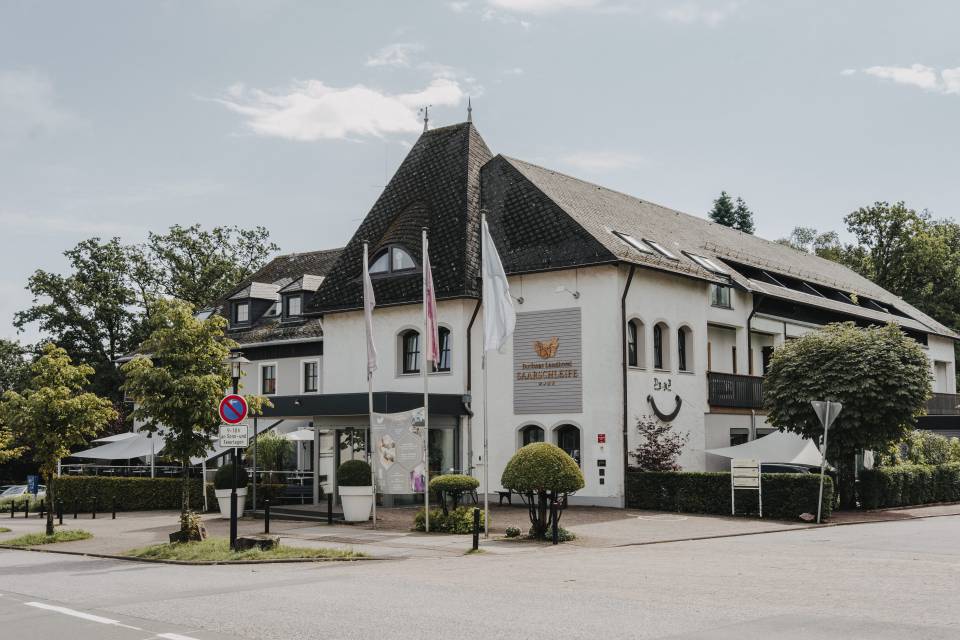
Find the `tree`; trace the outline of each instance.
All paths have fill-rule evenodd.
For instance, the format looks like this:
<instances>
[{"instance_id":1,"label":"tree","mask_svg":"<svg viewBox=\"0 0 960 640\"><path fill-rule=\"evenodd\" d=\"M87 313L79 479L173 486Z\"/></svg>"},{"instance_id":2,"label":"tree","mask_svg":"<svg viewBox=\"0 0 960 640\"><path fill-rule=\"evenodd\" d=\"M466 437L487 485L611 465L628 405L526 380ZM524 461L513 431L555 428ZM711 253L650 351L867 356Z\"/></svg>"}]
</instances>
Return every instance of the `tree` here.
<instances>
[{"instance_id":1,"label":"tree","mask_svg":"<svg viewBox=\"0 0 960 640\"><path fill-rule=\"evenodd\" d=\"M527 445L516 452L505 467L501 477L501 486L520 494L527 503L531 525L531 533L535 539L544 539L553 522L552 518L549 514L549 500L562 501L569 494L583 488L584 480L582 472L574 459L556 445L541 442ZM559 508L556 513L558 522L561 514Z\"/></svg>"},{"instance_id":2,"label":"tree","mask_svg":"<svg viewBox=\"0 0 960 640\"><path fill-rule=\"evenodd\" d=\"M829 324L822 329L788 342L775 351L764 381L764 405L768 412L767 422L783 431L791 431L815 440L822 436L823 429L810 403L813 399L841 401L843 408L830 429L826 457L837 468L842 505L849 508L855 504L853 488L855 454L863 449L884 450L892 443L903 439L914 426L916 418L924 409L930 390L930 375L926 356L919 344L907 336L897 326L858 328L852 323Z\"/></svg>"},{"instance_id":3,"label":"tree","mask_svg":"<svg viewBox=\"0 0 960 640\"><path fill-rule=\"evenodd\" d=\"M130 351L140 339L140 320L135 293L129 284L130 271L126 251L117 237L103 243L98 237L81 242L65 253L72 271L67 276L37 269L29 278L27 287L33 296L33 306L15 314L14 323L19 330L33 322L57 344L66 350L71 359L94 367L91 390L120 404L119 379L114 362L116 358Z\"/></svg>"},{"instance_id":4,"label":"tree","mask_svg":"<svg viewBox=\"0 0 960 640\"><path fill-rule=\"evenodd\" d=\"M189 303L160 300L155 303L149 322L150 333L141 346L142 354L123 365L124 387L135 403L133 418L144 421L141 430L152 432L162 431L165 439L165 454L181 463L183 472L181 520L185 520L189 511L189 471L191 458L205 455L220 425L217 406L231 382L229 370L225 362L236 343L224 338L227 320L215 314L206 320L197 320Z\"/></svg>"},{"instance_id":5,"label":"tree","mask_svg":"<svg viewBox=\"0 0 960 640\"><path fill-rule=\"evenodd\" d=\"M46 535L53 535L53 506L55 499L55 484L51 482L57 468L58 461L70 454L71 448L85 444L100 432L116 414L109 400L84 391L94 370L87 364L74 365L64 349L51 344L45 347L42 355L31 365L31 376L22 394L16 391L6 390L0 403L0 420L8 426L14 436L29 449L48 488L47 496L52 507L47 510Z\"/></svg>"},{"instance_id":6,"label":"tree","mask_svg":"<svg viewBox=\"0 0 960 640\"><path fill-rule=\"evenodd\" d=\"M676 462L689 439L689 433L681 435L673 431L671 424L652 419L648 416L643 416L637 422L637 429L639 440L636 450L630 454L636 461L636 468L642 471L679 471L682 467Z\"/></svg>"},{"instance_id":7,"label":"tree","mask_svg":"<svg viewBox=\"0 0 960 640\"><path fill-rule=\"evenodd\" d=\"M257 460L259 468L265 471L271 472L268 476L267 482L273 484L273 471L282 471L294 453L294 444L275 431L269 431L259 435L256 440L257 454ZM254 446L250 445L245 452L245 456L249 461L253 456Z\"/></svg>"},{"instance_id":8,"label":"tree","mask_svg":"<svg viewBox=\"0 0 960 640\"><path fill-rule=\"evenodd\" d=\"M250 229L242 229L235 226L214 228L208 231L196 224L189 227L174 225L164 234L150 233L145 245L132 248L130 253L135 283L143 297L166 296L190 303L197 309L207 308L227 294L240 282L259 270L280 247L269 241L269 231L261 226Z\"/></svg>"},{"instance_id":9,"label":"tree","mask_svg":"<svg viewBox=\"0 0 960 640\"><path fill-rule=\"evenodd\" d=\"M748 234L753 234L755 230L752 211L747 206L741 197L737 197L736 202L736 206L733 213L734 221L733 227Z\"/></svg>"},{"instance_id":10,"label":"tree","mask_svg":"<svg viewBox=\"0 0 960 640\"><path fill-rule=\"evenodd\" d=\"M22 389L28 378L29 372L29 364L26 357L28 350L17 341L6 339L0 339L0 394L9 389L18 391Z\"/></svg>"},{"instance_id":11,"label":"tree","mask_svg":"<svg viewBox=\"0 0 960 640\"><path fill-rule=\"evenodd\" d=\"M714 222L729 227L734 227L737 221L733 201L726 191L722 191L719 197L714 201L712 210L708 214L710 219Z\"/></svg>"}]
</instances>

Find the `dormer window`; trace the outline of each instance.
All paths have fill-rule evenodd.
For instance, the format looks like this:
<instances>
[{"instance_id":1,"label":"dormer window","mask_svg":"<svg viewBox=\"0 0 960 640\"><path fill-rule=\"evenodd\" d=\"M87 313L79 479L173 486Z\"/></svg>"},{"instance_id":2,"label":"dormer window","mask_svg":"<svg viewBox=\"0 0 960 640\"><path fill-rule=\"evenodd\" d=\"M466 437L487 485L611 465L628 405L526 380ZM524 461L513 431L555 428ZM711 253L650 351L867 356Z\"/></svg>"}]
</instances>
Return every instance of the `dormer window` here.
<instances>
[{"instance_id":1,"label":"dormer window","mask_svg":"<svg viewBox=\"0 0 960 640\"><path fill-rule=\"evenodd\" d=\"M249 313L249 302L238 302L233 304L233 324L244 324L249 323L250 318Z\"/></svg>"},{"instance_id":2,"label":"dormer window","mask_svg":"<svg viewBox=\"0 0 960 640\"><path fill-rule=\"evenodd\" d=\"M386 248L373 259L369 267L369 273L372 275L382 275L409 272L416 269L417 265L412 256L404 248L395 245Z\"/></svg>"},{"instance_id":3,"label":"dormer window","mask_svg":"<svg viewBox=\"0 0 960 640\"><path fill-rule=\"evenodd\" d=\"M302 295L289 295L284 297L284 318L299 318L302 314Z\"/></svg>"}]
</instances>

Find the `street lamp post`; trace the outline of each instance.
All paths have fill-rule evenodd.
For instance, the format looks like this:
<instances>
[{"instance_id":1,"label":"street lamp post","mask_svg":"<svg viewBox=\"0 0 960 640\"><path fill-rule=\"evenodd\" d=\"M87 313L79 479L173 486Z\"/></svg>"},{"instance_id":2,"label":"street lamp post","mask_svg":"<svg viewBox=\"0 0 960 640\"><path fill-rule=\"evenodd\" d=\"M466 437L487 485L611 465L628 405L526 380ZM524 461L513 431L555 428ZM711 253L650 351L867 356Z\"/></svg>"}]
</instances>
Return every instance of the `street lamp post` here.
<instances>
[{"instance_id":1,"label":"street lamp post","mask_svg":"<svg viewBox=\"0 0 960 640\"><path fill-rule=\"evenodd\" d=\"M238 527L237 488L239 476L237 447L232 447L232 476L230 500L230 549L237 551L237 531ZM250 362L238 351L233 351L228 359L231 368L232 390L234 394L239 394L239 382L242 373L241 369L242 365Z\"/></svg>"}]
</instances>

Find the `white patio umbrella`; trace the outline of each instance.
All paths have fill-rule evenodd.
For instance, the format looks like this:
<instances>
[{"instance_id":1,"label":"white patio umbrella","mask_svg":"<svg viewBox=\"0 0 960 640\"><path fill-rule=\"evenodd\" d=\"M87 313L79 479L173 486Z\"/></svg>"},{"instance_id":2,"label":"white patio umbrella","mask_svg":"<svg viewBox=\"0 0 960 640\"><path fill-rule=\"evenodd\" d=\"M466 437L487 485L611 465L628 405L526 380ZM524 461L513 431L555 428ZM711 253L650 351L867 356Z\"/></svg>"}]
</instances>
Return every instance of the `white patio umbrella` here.
<instances>
[{"instance_id":1,"label":"white patio umbrella","mask_svg":"<svg viewBox=\"0 0 960 640\"><path fill-rule=\"evenodd\" d=\"M763 463L774 463L795 464L820 467L823 457L814 442L791 432L774 431L766 436L735 446L706 450L706 453L732 459L755 459Z\"/></svg>"},{"instance_id":2,"label":"white patio umbrella","mask_svg":"<svg viewBox=\"0 0 960 640\"><path fill-rule=\"evenodd\" d=\"M314 430L302 428L295 431L283 434L282 435L283 438L290 441L301 442L314 442Z\"/></svg>"},{"instance_id":3,"label":"white patio umbrella","mask_svg":"<svg viewBox=\"0 0 960 640\"><path fill-rule=\"evenodd\" d=\"M128 459L139 458L159 454L162 450L165 443L163 437L157 434L150 438L144 433L138 432L131 435L88 450L72 453L71 457L108 460L117 459Z\"/></svg>"},{"instance_id":4,"label":"white patio umbrella","mask_svg":"<svg viewBox=\"0 0 960 640\"><path fill-rule=\"evenodd\" d=\"M105 443L121 441L133 437L135 437L139 434L135 432L125 432L127 433L122 433L95 439L91 442L107 442Z\"/></svg>"}]
</instances>

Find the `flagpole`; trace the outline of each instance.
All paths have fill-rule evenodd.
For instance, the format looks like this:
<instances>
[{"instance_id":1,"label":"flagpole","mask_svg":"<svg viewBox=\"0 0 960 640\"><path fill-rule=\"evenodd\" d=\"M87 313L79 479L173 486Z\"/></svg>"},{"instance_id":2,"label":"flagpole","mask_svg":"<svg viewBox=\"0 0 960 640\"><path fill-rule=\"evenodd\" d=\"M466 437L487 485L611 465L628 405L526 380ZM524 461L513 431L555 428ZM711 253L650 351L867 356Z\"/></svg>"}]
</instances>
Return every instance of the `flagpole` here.
<instances>
[{"instance_id":1,"label":"flagpole","mask_svg":"<svg viewBox=\"0 0 960 640\"><path fill-rule=\"evenodd\" d=\"M484 332L482 363L483 377L483 410L482 433L483 444L482 448L483 462L484 528L484 537L488 539L490 518L489 509L489 471L488 448L488 374L486 342L486 330ZM485 226L486 214L481 211L481 238ZM484 313L488 311L485 306ZM485 256L481 256L481 261Z\"/></svg>"},{"instance_id":2,"label":"flagpole","mask_svg":"<svg viewBox=\"0 0 960 640\"><path fill-rule=\"evenodd\" d=\"M429 466L429 407L428 374L429 362L427 358L427 338L428 334L427 311L428 300L427 295L427 283L428 245L427 230L425 226L422 230L422 262L424 266L422 287L423 293L423 325L424 329L419 347L420 351L420 364L423 378L424 398L424 471L425 482L424 491L425 519L425 532L429 533L430 527L429 502L429 483L430 479Z\"/></svg>"},{"instance_id":3,"label":"flagpole","mask_svg":"<svg viewBox=\"0 0 960 640\"><path fill-rule=\"evenodd\" d=\"M374 457L376 448L373 442L373 434L372 430L373 422L373 372L370 367L370 359L368 353L367 365L366 369L368 386L368 449L370 453L371 481L373 496L372 510L373 528L377 529L377 499L375 462ZM363 270L364 278L368 277L369 270L368 241L363 241ZM368 300L364 299L365 315Z\"/></svg>"}]
</instances>

